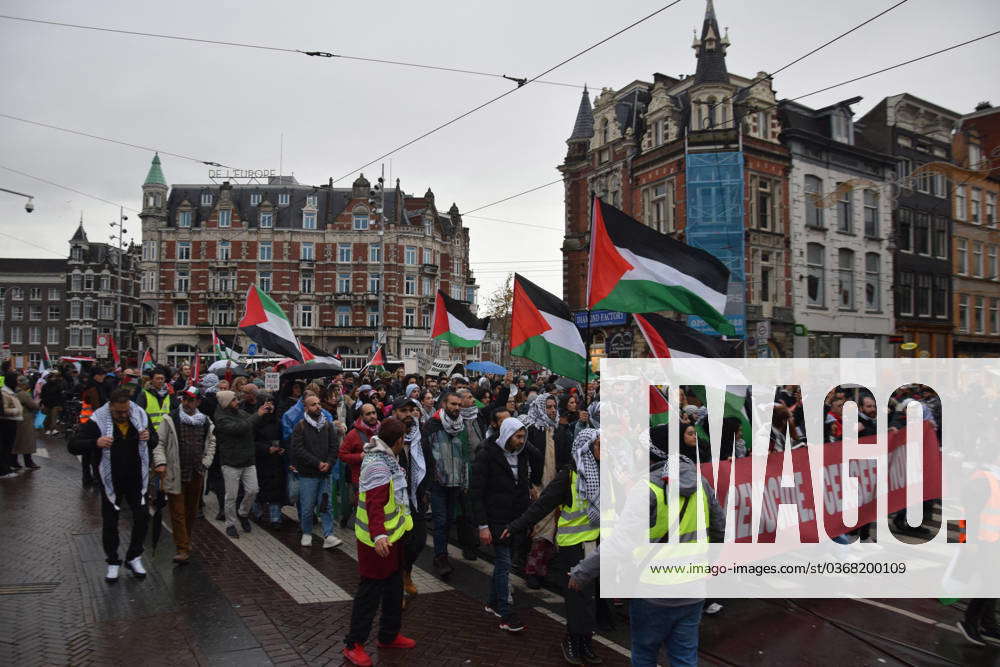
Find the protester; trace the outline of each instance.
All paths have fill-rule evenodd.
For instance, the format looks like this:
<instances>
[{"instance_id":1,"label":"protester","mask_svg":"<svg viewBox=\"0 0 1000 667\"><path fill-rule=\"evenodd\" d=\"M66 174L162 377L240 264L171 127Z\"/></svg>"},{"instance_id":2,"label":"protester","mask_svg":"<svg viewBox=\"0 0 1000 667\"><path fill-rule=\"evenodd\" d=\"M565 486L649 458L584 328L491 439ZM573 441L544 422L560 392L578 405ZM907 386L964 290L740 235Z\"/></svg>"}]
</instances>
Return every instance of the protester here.
<instances>
[{"instance_id":1,"label":"protester","mask_svg":"<svg viewBox=\"0 0 1000 667\"><path fill-rule=\"evenodd\" d=\"M57 435L59 431L59 417L63 407L64 398L63 394L66 386L58 370L52 370L47 377L41 393L41 404L47 417L44 424L44 435Z\"/></svg>"},{"instance_id":2,"label":"protester","mask_svg":"<svg viewBox=\"0 0 1000 667\"><path fill-rule=\"evenodd\" d=\"M511 567L511 533L505 530L510 523L524 512L531 501L529 493L531 485L528 458L524 448L526 434L524 425L516 418L510 417L501 422L498 436L487 441L477 454L471 473L470 497L474 515L478 525L480 542L493 545L494 557L492 583L485 610L500 619L500 629L510 632L521 632L525 627L516 612L509 607L509 578Z\"/></svg>"},{"instance_id":3,"label":"protester","mask_svg":"<svg viewBox=\"0 0 1000 667\"><path fill-rule=\"evenodd\" d=\"M533 495L536 499L538 494L551 483L558 471L570 462L557 451L555 436L558 425L558 411L556 398L548 394L541 394L533 402L524 421L527 425L528 453L531 459ZM556 508L536 523L532 530L530 551L527 557L525 569L526 586L532 589L539 589L548 572L548 566L555 552Z\"/></svg>"},{"instance_id":4,"label":"protester","mask_svg":"<svg viewBox=\"0 0 1000 667\"><path fill-rule=\"evenodd\" d=\"M3 384L0 388L0 436L0 478L9 479L18 476L11 464L12 453L15 445L19 425L23 420L23 408L13 389Z\"/></svg>"},{"instance_id":5,"label":"protester","mask_svg":"<svg viewBox=\"0 0 1000 667\"><path fill-rule=\"evenodd\" d=\"M216 445L213 422L199 410L200 392L196 387L190 387L179 394L180 406L163 418L157 431L159 444L153 451L154 466L166 466L160 489L166 494L176 552L173 561L179 564L187 564L192 550L192 534L201 498L205 473L215 457Z\"/></svg>"},{"instance_id":6,"label":"protester","mask_svg":"<svg viewBox=\"0 0 1000 667\"><path fill-rule=\"evenodd\" d=\"M340 446L339 457L348 467L350 481L356 497L359 480L361 463L364 456L364 446L379 430L379 418L375 407L369 403L359 406L359 415L352 428L343 439Z\"/></svg>"},{"instance_id":7,"label":"protester","mask_svg":"<svg viewBox=\"0 0 1000 667\"><path fill-rule=\"evenodd\" d=\"M181 365L176 377L173 382L172 385L174 393L178 394L183 391L192 383L191 370L191 366L186 363Z\"/></svg>"},{"instance_id":8,"label":"protester","mask_svg":"<svg viewBox=\"0 0 1000 667\"><path fill-rule=\"evenodd\" d=\"M157 367L152 373L149 381L142 391L135 402L146 411L153 429L157 428L164 415L168 414L171 410L171 394L170 389L166 382L166 370Z\"/></svg>"},{"instance_id":9,"label":"protester","mask_svg":"<svg viewBox=\"0 0 1000 667\"><path fill-rule=\"evenodd\" d=\"M17 423L16 436L14 441L11 461L12 467L17 466L17 456L22 455L25 469L36 470L40 468L34 460L32 455L36 452L36 431L34 425L36 415L39 409L39 404L34 399L29 391L30 383L29 379L23 375L17 378L15 395L22 407L22 420Z\"/></svg>"},{"instance_id":10,"label":"protester","mask_svg":"<svg viewBox=\"0 0 1000 667\"><path fill-rule=\"evenodd\" d=\"M291 462L299 476L299 519L302 532L301 546L312 546L312 525L314 514L318 514L322 524L324 539L323 548L334 548L343 542L333 534L333 526L330 472L336 462L340 443L340 433L322 410L319 398L311 394L303 400L305 411L302 420L294 428L291 441Z\"/></svg>"},{"instance_id":11,"label":"protester","mask_svg":"<svg viewBox=\"0 0 1000 667\"><path fill-rule=\"evenodd\" d=\"M254 426L253 435L255 450L255 464L259 490L256 500L257 507L255 515L259 522L265 515L271 527L275 529L280 528L282 521L281 506L285 503L287 492L286 468L288 457L283 442L281 426L276 413L272 411L260 418ZM254 398L255 409L269 400L268 394L257 391ZM246 411L248 403L244 403L242 407ZM247 387L256 385L244 385L244 395Z\"/></svg>"},{"instance_id":12,"label":"protester","mask_svg":"<svg viewBox=\"0 0 1000 667\"><path fill-rule=\"evenodd\" d=\"M144 578L147 574L142 562L143 545L149 521L149 513L146 506L146 490L149 484L150 450L158 446L157 432L150 428L148 416L141 408L130 400L130 393L125 389L116 389L111 395L108 403L96 410L91 420L84 424L69 444L70 454L83 455L96 448L101 452L100 474L103 491L101 501L103 527L102 538L108 567L105 578L109 583L117 582L122 561L118 556L119 542L118 524L120 508L123 500L129 504L132 516L132 525L130 543L125 556L125 566L139 578ZM166 465L156 465L156 474L165 475Z\"/></svg>"},{"instance_id":13,"label":"protester","mask_svg":"<svg viewBox=\"0 0 1000 667\"><path fill-rule=\"evenodd\" d=\"M372 660L363 647L371 630L375 614L381 605L382 610L379 627L379 648L409 649L416 645L415 641L401 634L403 588L401 574L403 559L402 538L412 526L406 476L397 459L404 446L405 425L391 416L383 422L378 435L373 435L366 444L360 479L359 498L355 526L360 584L353 601L350 629L345 639L343 654L353 665L372 666Z\"/></svg>"},{"instance_id":14,"label":"protester","mask_svg":"<svg viewBox=\"0 0 1000 667\"><path fill-rule=\"evenodd\" d=\"M407 430L404 436L404 446L399 456L400 464L405 471L413 524L412 529L406 534L403 567L404 592L408 595L415 595L419 592L412 579L412 569L426 543L426 516L429 506L429 484L431 477L427 472L428 461L432 460L431 455L422 441L420 425L416 417L420 404L413 398L399 398L394 403L393 417L399 420Z\"/></svg>"},{"instance_id":15,"label":"protester","mask_svg":"<svg viewBox=\"0 0 1000 667\"><path fill-rule=\"evenodd\" d=\"M224 508L227 535L235 539L240 538L236 528L237 519L244 532L251 532L249 514L258 491L255 464L255 450L253 436L253 428L262 417L274 409L271 403L263 404L254 415L248 415L239 409L234 391L217 391L218 407L214 417L215 432L218 456L225 487ZM238 511L236 506L238 487L242 483L244 492L243 501Z\"/></svg>"}]
</instances>

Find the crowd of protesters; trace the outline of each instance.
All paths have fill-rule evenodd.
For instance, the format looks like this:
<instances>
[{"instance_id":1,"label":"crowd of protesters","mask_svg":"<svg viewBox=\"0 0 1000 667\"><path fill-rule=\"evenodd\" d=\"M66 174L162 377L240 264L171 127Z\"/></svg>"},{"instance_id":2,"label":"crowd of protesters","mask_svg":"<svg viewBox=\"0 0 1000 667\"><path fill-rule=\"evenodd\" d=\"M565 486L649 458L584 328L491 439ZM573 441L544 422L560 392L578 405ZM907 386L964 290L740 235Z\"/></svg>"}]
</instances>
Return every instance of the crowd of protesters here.
<instances>
[{"instance_id":1,"label":"crowd of protesters","mask_svg":"<svg viewBox=\"0 0 1000 667\"><path fill-rule=\"evenodd\" d=\"M567 626L561 649L569 664L598 664L592 640L595 629L614 623L611 602L600 598L595 583L601 550L612 554L613 543L600 547L600 399L596 382L587 388L544 375L466 377L460 374L437 377L380 370L295 379L294 369L283 376L277 393L266 392L263 373L236 368L194 377L190 367L115 370L70 364L31 378L4 368L4 411L0 419L0 479L39 469L33 457L37 437L67 436L69 450L81 458L82 485L100 492L108 583L116 582L122 565L138 577L146 576L142 558L153 488L165 495L179 566L188 563L198 541L192 534L210 493L218 508L208 519L224 522L226 535L235 540L258 524L274 531L289 527L281 508L295 506L302 548L313 547L313 525L319 527L321 548L337 548L351 529L356 537L360 580L343 654L353 664L372 664L364 646L380 607L379 646L406 649L415 643L401 633L403 608L418 591L411 573L430 536L433 573L446 580L454 573L453 559L492 558L492 573L483 611L497 618L499 629L513 634L524 630L510 584L511 573L522 575L529 590L552 585L565 594ZM654 516L666 500L668 432L679 430L681 497L697 498L711 542L724 539L725 515L696 465L712 460L707 409L696 387L681 387L677 424L649 428L651 482L648 505ZM633 664L655 664L660 647L665 647L674 665L697 664L698 628L702 614L718 614L723 606L715 600L657 598L629 601ZM845 402L858 404L858 437L874 436L879 412L874 397L856 388L837 387L823 400L823 443L843 439ZM768 406L772 416L769 451L795 449L807 443L801 391L787 385ZM893 395L886 415L889 430L903 427L910 402L920 403L923 418L939 430L941 401L927 388L915 384ZM972 603L960 629L973 642L997 642L992 600ZM752 439L739 418L723 418L720 459L750 455ZM130 505L133 527L124 560L119 556L118 519L122 504ZM895 529L924 537L928 528L908 525L904 509L893 517ZM663 538L668 526L650 522L651 537ZM853 532L865 542L874 540L867 525Z\"/></svg>"}]
</instances>

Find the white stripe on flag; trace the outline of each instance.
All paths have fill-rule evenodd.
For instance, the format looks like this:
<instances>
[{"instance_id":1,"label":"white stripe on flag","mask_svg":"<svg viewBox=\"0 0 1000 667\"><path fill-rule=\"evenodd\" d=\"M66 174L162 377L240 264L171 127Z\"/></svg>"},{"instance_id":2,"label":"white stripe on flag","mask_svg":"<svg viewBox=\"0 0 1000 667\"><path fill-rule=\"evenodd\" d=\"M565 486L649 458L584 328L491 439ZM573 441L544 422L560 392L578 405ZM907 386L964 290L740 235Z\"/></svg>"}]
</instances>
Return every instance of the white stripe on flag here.
<instances>
[{"instance_id":1,"label":"white stripe on flag","mask_svg":"<svg viewBox=\"0 0 1000 667\"><path fill-rule=\"evenodd\" d=\"M480 341L485 337L486 330L474 329L468 326L450 313L447 313L449 330L453 334L465 340Z\"/></svg>"},{"instance_id":2,"label":"white stripe on flag","mask_svg":"<svg viewBox=\"0 0 1000 667\"><path fill-rule=\"evenodd\" d=\"M552 314L543 311L539 311L551 328L543 333L542 337L548 342L568 350L586 359L587 354L579 330L574 323Z\"/></svg>"},{"instance_id":3,"label":"white stripe on flag","mask_svg":"<svg viewBox=\"0 0 1000 667\"><path fill-rule=\"evenodd\" d=\"M707 286L703 283L669 265L658 262L654 260L636 255L626 248L616 248L623 258L631 264L634 268L623 275L621 280L649 281L667 286L677 286L685 288L703 299L720 313L725 313L726 295L718 292Z\"/></svg>"}]
</instances>

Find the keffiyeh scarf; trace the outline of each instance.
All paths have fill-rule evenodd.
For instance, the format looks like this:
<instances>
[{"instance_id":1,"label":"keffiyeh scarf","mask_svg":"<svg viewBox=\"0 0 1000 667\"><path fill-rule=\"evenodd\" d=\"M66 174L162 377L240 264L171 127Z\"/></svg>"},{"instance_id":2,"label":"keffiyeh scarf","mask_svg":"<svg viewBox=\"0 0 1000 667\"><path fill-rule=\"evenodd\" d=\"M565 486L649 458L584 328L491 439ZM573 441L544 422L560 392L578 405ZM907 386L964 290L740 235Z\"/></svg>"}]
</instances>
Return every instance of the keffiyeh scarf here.
<instances>
[{"instance_id":1,"label":"keffiyeh scarf","mask_svg":"<svg viewBox=\"0 0 1000 667\"><path fill-rule=\"evenodd\" d=\"M392 481L396 503L409 514L409 497L405 472L400 465L390 447L377 436L373 436L363 447L364 455L359 483L359 491L363 492L387 484Z\"/></svg>"},{"instance_id":2,"label":"keffiyeh scarf","mask_svg":"<svg viewBox=\"0 0 1000 667\"><path fill-rule=\"evenodd\" d=\"M205 414L197 410L195 411L194 415L190 415L183 408L178 411L180 423L190 426L203 426L207 418Z\"/></svg>"},{"instance_id":3,"label":"keffiyeh scarf","mask_svg":"<svg viewBox=\"0 0 1000 667\"><path fill-rule=\"evenodd\" d=\"M417 508L419 505L417 497L417 490L426 475L426 464L423 451L421 444L421 434L419 423L415 421L409 432L404 437L404 442L410 457L411 465L411 487L410 494L412 507Z\"/></svg>"},{"instance_id":4,"label":"keffiyeh scarf","mask_svg":"<svg viewBox=\"0 0 1000 667\"><path fill-rule=\"evenodd\" d=\"M474 405L464 408L460 408L460 415L461 419L466 420L470 420L477 419L479 414L479 408Z\"/></svg>"},{"instance_id":5,"label":"keffiyeh scarf","mask_svg":"<svg viewBox=\"0 0 1000 667\"><path fill-rule=\"evenodd\" d=\"M111 448L102 448L99 472L106 495L116 510L120 509L117 500L112 478L111 453ZM114 437L114 423L110 409L111 403L107 403L92 414L92 419L97 425L102 437ZM141 504L145 505L145 491L148 487L149 479L149 449L145 441L140 441L138 449L140 458L142 481L140 500ZM148 428L148 417L145 411L133 402L129 402L129 420L138 433Z\"/></svg>"},{"instance_id":6,"label":"keffiyeh scarf","mask_svg":"<svg viewBox=\"0 0 1000 667\"><path fill-rule=\"evenodd\" d=\"M547 400L554 397L548 393L541 393L529 405L528 412L524 421L528 425L540 428L554 428L557 426L558 410L556 419L550 418L546 411L545 407Z\"/></svg>"},{"instance_id":7,"label":"keffiyeh scarf","mask_svg":"<svg viewBox=\"0 0 1000 667\"><path fill-rule=\"evenodd\" d=\"M443 408L439 411L439 417L446 433L451 436L457 435L465 429L465 421L460 413L456 419L451 419Z\"/></svg>"},{"instance_id":8,"label":"keffiyeh scarf","mask_svg":"<svg viewBox=\"0 0 1000 667\"><path fill-rule=\"evenodd\" d=\"M321 411L318 419L313 418L306 412L303 413L304 420L311 426L318 430L322 430L327 423L327 419L325 413Z\"/></svg>"},{"instance_id":9,"label":"keffiyeh scarf","mask_svg":"<svg viewBox=\"0 0 1000 667\"><path fill-rule=\"evenodd\" d=\"M592 526L600 526L600 473L598 463L594 456L590 446L600 435L599 430L587 428L581 431L576 437L573 443L573 455L578 475L577 492L588 500L588 517Z\"/></svg>"}]
</instances>

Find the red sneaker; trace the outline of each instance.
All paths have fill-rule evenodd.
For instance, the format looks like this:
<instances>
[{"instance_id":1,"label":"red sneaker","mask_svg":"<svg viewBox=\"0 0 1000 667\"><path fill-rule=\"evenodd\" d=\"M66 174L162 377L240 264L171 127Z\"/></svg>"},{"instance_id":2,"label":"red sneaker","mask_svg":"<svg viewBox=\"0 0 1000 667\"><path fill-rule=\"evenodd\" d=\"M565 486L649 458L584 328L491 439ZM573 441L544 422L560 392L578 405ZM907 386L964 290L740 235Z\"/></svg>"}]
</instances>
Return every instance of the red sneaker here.
<instances>
[{"instance_id":1,"label":"red sneaker","mask_svg":"<svg viewBox=\"0 0 1000 667\"><path fill-rule=\"evenodd\" d=\"M378 646L381 648L390 648L409 649L415 647L416 643L413 639L406 637L401 634L398 634L393 641L389 643L378 642Z\"/></svg>"},{"instance_id":2,"label":"red sneaker","mask_svg":"<svg viewBox=\"0 0 1000 667\"><path fill-rule=\"evenodd\" d=\"M365 651L363 645L359 643L355 643L353 646L344 648L342 652L345 658L351 663L360 667L369 667L373 664L370 656Z\"/></svg>"}]
</instances>

